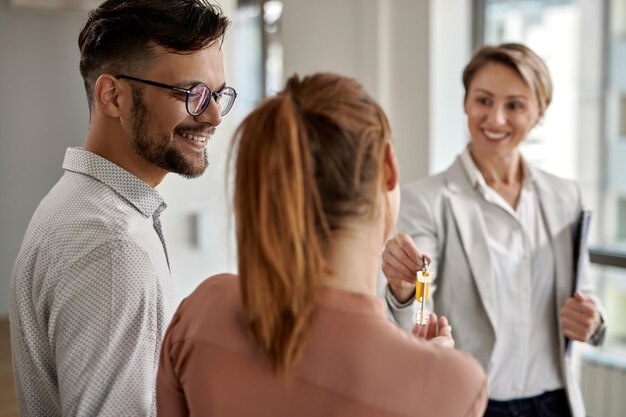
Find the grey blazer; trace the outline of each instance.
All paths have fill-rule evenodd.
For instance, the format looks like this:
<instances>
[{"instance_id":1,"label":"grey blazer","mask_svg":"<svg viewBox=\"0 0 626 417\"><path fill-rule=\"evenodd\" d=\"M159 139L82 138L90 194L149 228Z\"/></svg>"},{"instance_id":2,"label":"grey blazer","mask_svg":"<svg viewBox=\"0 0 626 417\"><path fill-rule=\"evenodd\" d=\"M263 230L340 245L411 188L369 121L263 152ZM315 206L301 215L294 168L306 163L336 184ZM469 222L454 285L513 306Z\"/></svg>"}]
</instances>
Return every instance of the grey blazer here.
<instances>
[{"instance_id":1,"label":"grey blazer","mask_svg":"<svg viewBox=\"0 0 626 417\"><path fill-rule=\"evenodd\" d=\"M434 311L439 315L446 315L453 327L456 347L471 354L480 362L484 369L488 372L496 337L494 326L496 322L494 281L485 225L475 192L458 157L454 164L444 172L409 184L402 189L402 200L398 231L407 233L412 237L420 251L433 257L430 269L437 272L433 288ZM582 206L579 189L573 182L562 179L536 169L530 168L555 256L555 276L556 316L559 329L559 340L561 352L565 352L564 338L558 317L560 308L572 293L573 259L573 247L574 235ZM581 394L571 371L569 355L562 354L560 366L573 417L585 417L585 412ZM387 287L386 295L390 318L407 330L413 326L413 315L416 308L415 304L402 308L391 301L392 297ZM585 277L578 288L588 293L592 290L589 280Z\"/></svg>"}]
</instances>

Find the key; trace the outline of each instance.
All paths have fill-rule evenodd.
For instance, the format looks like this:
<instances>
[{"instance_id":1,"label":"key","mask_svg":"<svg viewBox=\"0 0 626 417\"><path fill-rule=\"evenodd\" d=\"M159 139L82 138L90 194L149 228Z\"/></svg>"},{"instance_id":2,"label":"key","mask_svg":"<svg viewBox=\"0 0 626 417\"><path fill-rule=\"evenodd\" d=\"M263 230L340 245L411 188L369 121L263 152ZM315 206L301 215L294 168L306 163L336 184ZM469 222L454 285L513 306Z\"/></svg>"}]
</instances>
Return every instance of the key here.
<instances>
[{"instance_id":1,"label":"key","mask_svg":"<svg viewBox=\"0 0 626 417\"><path fill-rule=\"evenodd\" d=\"M422 267L421 271L418 271L416 275L416 291L415 295L416 301L420 303L420 308L416 314L415 321L421 325L424 325L430 312L425 309L425 305L429 298L430 294L430 285L434 276L434 273L428 271L428 261L424 256L422 259Z\"/></svg>"}]
</instances>

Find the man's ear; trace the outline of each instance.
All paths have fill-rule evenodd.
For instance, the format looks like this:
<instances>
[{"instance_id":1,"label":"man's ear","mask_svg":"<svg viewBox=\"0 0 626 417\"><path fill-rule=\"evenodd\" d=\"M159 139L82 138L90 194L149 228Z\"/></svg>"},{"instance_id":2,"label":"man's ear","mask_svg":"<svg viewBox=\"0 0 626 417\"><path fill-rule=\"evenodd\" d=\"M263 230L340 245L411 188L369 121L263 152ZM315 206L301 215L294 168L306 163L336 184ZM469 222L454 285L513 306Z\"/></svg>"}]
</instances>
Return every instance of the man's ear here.
<instances>
[{"instance_id":1,"label":"man's ear","mask_svg":"<svg viewBox=\"0 0 626 417\"><path fill-rule=\"evenodd\" d=\"M399 177L399 173L396 159L394 147L392 143L388 142L385 149L384 166L385 183L388 191L393 190L398 184Z\"/></svg>"},{"instance_id":2,"label":"man's ear","mask_svg":"<svg viewBox=\"0 0 626 417\"><path fill-rule=\"evenodd\" d=\"M102 74L97 80L94 89L94 96L95 106L101 110L101 112L110 117L117 118L121 116L122 112L122 105L125 95L130 94L130 87L124 88L123 84L118 81L120 80L109 74Z\"/></svg>"}]
</instances>

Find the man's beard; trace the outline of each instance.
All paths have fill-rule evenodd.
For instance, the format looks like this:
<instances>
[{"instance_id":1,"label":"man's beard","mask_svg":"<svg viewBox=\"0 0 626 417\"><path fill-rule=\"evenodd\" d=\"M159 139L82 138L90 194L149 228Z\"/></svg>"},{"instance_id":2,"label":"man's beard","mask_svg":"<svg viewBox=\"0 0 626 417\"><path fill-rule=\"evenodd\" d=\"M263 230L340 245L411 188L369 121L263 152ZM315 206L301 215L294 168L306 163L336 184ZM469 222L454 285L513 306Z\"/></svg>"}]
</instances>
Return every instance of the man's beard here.
<instances>
[{"instance_id":1,"label":"man's beard","mask_svg":"<svg viewBox=\"0 0 626 417\"><path fill-rule=\"evenodd\" d=\"M156 166L171 172L177 173L186 178L194 178L203 174L208 165L208 160L206 148L201 156L191 159L186 157L177 149L172 144L173 140L171 134L163 134L159 136L150 137L148 133L149 130L150 116L143 100L141 91L133 88L132 127L131 145L137 154ZM175 134L182 135L183 131L194 131L192 127L184 128L178 124L174 130Z\"/></svg>"}]
</instances>

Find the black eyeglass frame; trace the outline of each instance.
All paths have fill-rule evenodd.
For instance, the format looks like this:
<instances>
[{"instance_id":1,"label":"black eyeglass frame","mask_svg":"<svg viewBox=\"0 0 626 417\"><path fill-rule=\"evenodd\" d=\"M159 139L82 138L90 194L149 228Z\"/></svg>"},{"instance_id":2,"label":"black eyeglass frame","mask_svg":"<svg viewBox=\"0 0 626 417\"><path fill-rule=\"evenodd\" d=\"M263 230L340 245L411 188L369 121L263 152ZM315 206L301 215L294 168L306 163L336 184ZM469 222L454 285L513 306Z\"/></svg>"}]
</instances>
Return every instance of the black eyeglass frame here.
<instances>
[{"instance_id":1,"label":"black eyeglass frame","mask_svg":"<svg viewBox=\"0 0 626 417\"><path fill-rule=\"evenodd\" d=\"M194 84L188 89L183 88L149 80L142 79L135 77L121 74L114 76L118 79L126 79L161 88L172 90L186 95L185 105L186 103L186 111L193 116L197 116L203 113L207 109L212 97L216 104L219 104L225 90L232 91L233 98L232 102L228 108L222 109L220 111L220 116L225 116L233 106L237 96L237 92L233 87L227 86L222 87L219 91L213 92L206 84L202 83ZM195 113L189 110L189 100L193 89L199 85L203 85L208 90L210 97L200 111Z\"/></svg>"}]
</instances>

